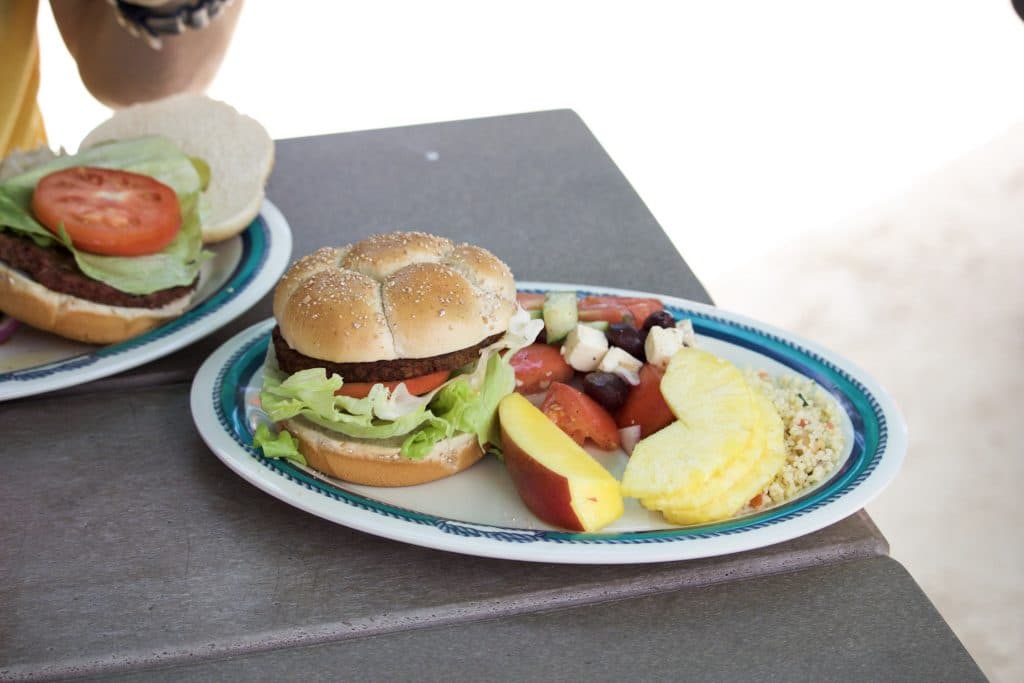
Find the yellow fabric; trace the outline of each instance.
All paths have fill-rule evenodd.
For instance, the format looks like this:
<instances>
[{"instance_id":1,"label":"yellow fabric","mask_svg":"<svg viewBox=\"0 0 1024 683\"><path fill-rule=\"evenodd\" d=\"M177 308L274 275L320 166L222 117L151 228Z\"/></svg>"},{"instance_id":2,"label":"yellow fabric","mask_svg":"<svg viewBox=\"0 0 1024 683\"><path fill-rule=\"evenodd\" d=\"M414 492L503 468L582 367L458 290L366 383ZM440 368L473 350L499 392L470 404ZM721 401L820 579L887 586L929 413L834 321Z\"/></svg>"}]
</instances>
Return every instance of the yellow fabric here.
<instances>
[{"instance_id":1,"label":"yellow fabric","mask_svg":"<svg viewBox=\"0 0 1024 683\"><path fill-rule=\"evenodd\" d=\"M36 27L38 0L0 0L0 158L17 149L32 149L46 143L46 133L37 103L40 73L39 68L39 51Z\"/></svg>"}]
</instances>

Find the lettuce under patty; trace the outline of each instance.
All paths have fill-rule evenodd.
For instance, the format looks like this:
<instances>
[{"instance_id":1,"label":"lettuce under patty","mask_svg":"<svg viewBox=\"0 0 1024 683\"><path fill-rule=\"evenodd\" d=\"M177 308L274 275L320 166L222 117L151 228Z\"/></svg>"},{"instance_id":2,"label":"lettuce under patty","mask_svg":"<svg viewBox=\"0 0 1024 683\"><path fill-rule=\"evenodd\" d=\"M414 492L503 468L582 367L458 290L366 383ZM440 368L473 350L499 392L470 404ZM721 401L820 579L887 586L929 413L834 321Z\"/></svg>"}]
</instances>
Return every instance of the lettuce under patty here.
<instances>
[{"instance_id":1,"label":"lettuce under patty","mask_svg":"<svg viewBox=\"0 0 1024 683\"><path fill-rule=\"evenodd\" d=\"M199 216L199 201L202 179L192 160L171 141L159 135L105 144L74 155L59 157L3 182L0 186L0 228L30 238L42 247L65 248L72 252L79 267L86 275L123 292L139 295L190 284L196 279L202 259L202 237ZM35 220L30 209L32 194L38 181L49 173L76 166L91 166L123 170L148 175L171 187L178 194L182 215L182 226L174 240L160 252L136 257L105 256L84 252L75 248L66 235L55 235Z\"/></svg>"},{"instance_id":2,"label":"lettuce under patty","mask_svg":"<svg viewBox=\"0 0 1024 683\"><path fill-rule=\"evenodd\" d=\"M476 434L481 447L498 443L495 417L499 400L514 389L514 372L508 362L495 350L483 363L485 368L477 388L472 387L471 380L477 373L457 376L424 397L414 397L399 389L393 392L380 384L374 386L369 395L361 399L334 395L344 382L338 374L328 376L323 368L304 370L281 379L279 372L266 369L261 397L261 406L273 423L299 416L332 432L357 439L383 439L402 437L401 456L414 460L423 459L438 442L460 432ZM287 457L297 461L300 456L292 439L292 451L287 448L289 441L281 441L268 432L259 439L258 446L273 442L274 454L264 450L266 457Z\"/></svg>"},{"instance_id":3,"label":"lettuce under patty","mask_svg":"<svg viewBox=\"0 0 1024 683\"><path fill-rule=\"evenodd\" d=\"M457 373L444 384L423 396L410 396L403 383L392 392L379 383L362 399L334 395L344 382L338 374L328 375L322 367L287 375L278 368L271 347L264 369L264 384L260 396L262 408L273 423L300 416L330 431L353 438L376 439L403 437L401 456L418 461L427 456L437 443L458 433L475 434L482 449L498 450L500 439L497 411L500 400L515 389L515 376L509 360L515 352L532 342L544 322L530 319L528 314L520 309L510 322L508 331L500 341L482 350L480 360L466 372ZM288 459L305 464L295 439L283 429L276 434L262 424L254 436L254 446L262 449L265 457Z\"/></svg>"}]
</instances>

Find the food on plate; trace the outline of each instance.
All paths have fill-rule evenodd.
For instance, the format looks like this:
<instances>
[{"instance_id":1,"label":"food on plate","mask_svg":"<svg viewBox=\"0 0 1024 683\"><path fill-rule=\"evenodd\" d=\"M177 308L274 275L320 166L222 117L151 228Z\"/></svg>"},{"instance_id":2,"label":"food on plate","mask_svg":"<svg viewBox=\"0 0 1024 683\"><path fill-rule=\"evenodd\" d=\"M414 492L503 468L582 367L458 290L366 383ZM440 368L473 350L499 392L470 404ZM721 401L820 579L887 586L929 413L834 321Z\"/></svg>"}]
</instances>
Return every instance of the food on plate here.
<instances>
[{"instance_id":1,"label":"food on plate","mask_svg":"<svg viewBox=\"0 0 1024 683\"><path fill-rule=\"evenodd\" d=\"M117 111L113 116L88 133L81 144L81 149L87 150L107 142L157 134L170 139L188 155L201 160L208 168L209 181L200 196L199 212L203 241L209 243L223 241L243 231L257 214L264 196L264 188L274 162L274 144L264 128L255 120L238 112L229 105L200 94L177 94L152 102L134 105Z\"/></svg>"},{"instance_id":2,"label":"food on plate","mask_svg":"<svg viewBox=\"0 0 1024 683\"><path fill-rule=\"evenodd\" d=\"M836 403L812 381L748 372L698 346L691 320L678 320L652 298L579 297L575 292L513 294L511 275L498 277L494 257L487 254L489 280L460 264L457 274L490 288L485 298L503 311L501 315L474 313L483 322L499 325L485 330L475 323L472 335L455 332L438 342L450 320L463 320L450 302L458 298L432 274L404 291L416 294L416 304L402 308L390 300L396 289L391 280L409 268L448 266L459 247L429 235L394 233L338 250L326 249L299 261L281 282L275 295L276 330L260 401L279 431L260 425L255 440L267 456L291 458L330 475L359 483L401 486L452 474L475 462L485 449L500 446L507 470L523 503L543 522L572 530L597 531L622 515L625 495L677 525L706 524L776 504L832 472L842 448ZM628 457L621 483L582 446L603 451L614 460L620 447ZM388 336L411 325L418 331L403 341ZM584 321L584 307L605 317ZM367 322L377 316L390 316L387 323ZM446 301L436 298L440 289L450 291ZM507 320L508 333L501 335L500 319ZM403 368L400 376L380 371ZM409 319L392 317L401 309Z\"/></svg>"},{"instance_id":3,"label":"food on plate","mask_svg":"<svg viewBox=\"0 0 1024 683\"><path fill-rule=\"evenodd\" d=\"M499 400L515 390L515 372L509 361L535 338L543 323L517 307L513 275L506 265L485 249L418 232L397 232L378 235L341 248L323 248L297 261L275 288L273 307L277 322L265 370L260 404L279 431L262 424L254 439L268 457L287 457L331 476L351 482L379 486L405 486L450 476L478 462L486 448L500 444L497 414ZM359 392L345 390L359 384Z\"/></svg>"},{"instance_id":4,"label":"food on plate","mask_svg":"<svg viewBox=\"0 0 1024 683\"><path fill-rule=\"evenodd\" d=\"M540 519L552 525L579 531L595 531L609 524L622 515L624 508L619 482L583 449L550 421L543 413L520 394L512 393L502 399L499 408L502 442L506 467L520 496L529 509Z\"/></svg>"},{"instance_id":5,"label":"food on plate","mask_svg":"<svg viewBox=\"0 0 1024 683\"><path fill-rule=\"evenodd\" d=\"M181 210L173 189L150 176L113 169L86 167L73 167L51 173L40 179L32 195L31 210L36 219L54 235L59 236L62 229L77 248L90 253L112 256L138 256L161 251L175 238L181 226Z\"/></svg>"},{"instance_id":6,"label":"food on plate","mask_svg":"<svg viewBox=\"0 0 1024 683\"><path fill-rule=\"evenodd\" d=\"M785 463L786 453L783 425L774 405L760 392L752 388L740 370L735 365L708 352L693 348L684 348L677 352L669 363L661 384L662 393L678 420L636 444L623 477L623 494L639 498L645 507L662 512L668 521L679 524L696 524L713 522L735 515L772 480Z\"/></svg>"},{"instance_id":7,"label":"food on plate","mask_svg":"<svg viewBox=\"0 0 1024 683\"><path fill-rule=\"evenodd\" d=\"M0 313L0 345L7 341L12 337L19 326L19 321L4 314Z\"/></svg>"},{"instance_id":8,"label":"food on plate","mask_svg":"<svg viewBox=\"0 0 1024 683\"><path fill-rule=\"evenodd\" d=\"M664 375L664 370L646 363L638 373L639 383L628 391L624 403L615 413L616 421L620 429L639 425L641 438L646 437L665 427L676 419L661 393L661 381Z\"/></svg>"},{"instance_id":9,"label":"food on plate","mask_svg":"<svg viewBox=\"0 0 1024 683\"><path fill-rule=\"evenodd\" d=\"M566 384L554 383L550 387L540 408L544 415L578 444L582 445L588 440L602 450L612 450L620 446L619 432L613 419L599 404L585 394Z\"/></svg>"},{"instance_id":10,"label":"food on plate","mask_svg":"<svg viewBox=\"0 0 1024 683\"><path fill-rule=\"evenodd\" d=\"M825 480L838 466L844 446L844 438L840 429L841 409L834 399L821 387L810 379L789 373L772 375L764 371L747 370L746 377L751 386L770 400L781 419L784 431L786 462L764 489L750 499L748 507L753 510L779 504L794 497L801 492Z\"/></svg>"},{"instance_id":11,"label":"food on plate","mask_svg":"<svg viewBox=\"0 0 1024 683\"><path fill-rule=\"evenodd\" d=\"M731 363L700 349L687 349L679 352L670 364L661 383L662 393L677 420L667 427L640 441L635 448L623 476L623 493L645 501L663 497L683 498L692 495L730 464L752 452L757 456L763 448L763 416L752 392L739 369Z\"/></svg>"},{"instance_id":12,"label":"food on plate","mask_svg":"<svg viewBox=\"0 0 1024 683\"><path fill-rule=\"evenodd\" d=\"M568 382L575 375L572 367L566 363L558 348L544 343L535 343L521 349L511 356L510 363L515 372L516 382L516 390L526 394L533 394L546 391L553 382Z\"/></svg>"},{"instance_id":13,"label":"food on plate","mask_svg":"<svg viewBox=\"0 0 1024 683\"><path fill-rule=\"evenodd\" d=\"M663 309L663 304L658 299L614 296L585 296L578 299L578 318L582 321L603 321L611 324L628 322L640 329L651 314Z\"/></svg>"},{"instance_id":14,"label":"food on plate","mask_svg":"<svg viewBox=\"0 0 1024 683\"><path fill-rule=\"evenodd\" d=\"M606 372L589 372L584 376L582 383L584 392L609 412L613 413L623 406L629 394L629 385L618 375Z\"/></svg>"},{"instance_id":15,"label":"food on plate","mask_svg":"<svg viewBox=\"0 0 1024 683\"><path fill-rule=\"evenodd\" d=\"M80 341L98 344L116 343L138 335L182 314L189 307L198 285L203 243L222 240L242 230L257 212L263 196L263 186L273 160L273 143L259 124L226 105L198 95L182 95L120 111L86 137L77 155L57 154L44 150L7 160L0 188L0 311L34 327Z\"/></svg>"},{"instance_id":16,"label":"food on plate","mask_svg":"<svg viewBox=\"0 0 1024 683\"><path fill-rule=\"evenodd\" d=\"M578 295L574 293L519 293L519 305L545 320L548 346L559 350L571 372L543 388L534 382L520 382L516 390L525 394L547 390L532 397L553 424L578 443L609 449L608 424L612 419L618 428L617 445L630 457L621 483L624 495L638 498L644 507L662 512L668 521L680 524L708 523L774 505L823 480L836 467L843 444L836 403L810 379L741 371L733 364L699 348L692 320L677 320L656 298ZM594 400L582 411L575 387ZM576 324L565 333L565 320ZM558 315L549 315L554 305Z\"/></svg>"},{"instance_id":17,"label":"food on plate","mask_svg":"<svg viewBox=\"0 0 1024 683\"><path fill-rule=\"evenodd\" d=\"M116 142L75 155L59 156L0 183L0 311L34 327L87 343L106 344L129 339L185 312L198 284L202 245L196 205L202 180L192 160L166 138L152 137ZM159 226L141 225L142 216L158 215ZM118 254L118 244L126 245L135 255ZM43 183L43 192L36 198L38 184ZM111 201L111 184L118 186ZM153 192L160 195L160 201L151 199Z\"/></svg>"},{"instance_id":18,"label":"food on plate","mask_svg":"<svg viewBox=\"0 0 1024 683\"><path fill-rule=\"evenodd\" d=\"M576 293L556 291L546 293L542 309L542 316L544 321L547 341L553 343L561 341L576 327L578 318L576 300Z\"/></svg>"}]
</instances>

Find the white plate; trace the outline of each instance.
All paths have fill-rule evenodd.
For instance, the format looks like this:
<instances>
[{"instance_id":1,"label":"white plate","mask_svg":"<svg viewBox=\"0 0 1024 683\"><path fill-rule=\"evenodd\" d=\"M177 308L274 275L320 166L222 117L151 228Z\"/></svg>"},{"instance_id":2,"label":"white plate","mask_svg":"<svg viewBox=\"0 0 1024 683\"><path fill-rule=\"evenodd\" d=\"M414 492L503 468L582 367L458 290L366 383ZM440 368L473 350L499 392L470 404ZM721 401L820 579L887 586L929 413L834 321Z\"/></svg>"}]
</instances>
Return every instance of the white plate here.
<instances>
[{"instance_id":1,"label":"white plate","mask_svg":"<svg viewBox=\"0 0 1024 683\"><path fill-rule=\"evenodd\" d=\"M292 235L286 219L268 199L264 201L259 215L242 234L224 242L206 247L215 255L203 264L197 294L191 308L180 317L142 335L119 344L99 347L74 341L21 325L10 340L0 346L0 401L61 389L115 374L138 366L178 350L216 330L245 312L273 288L287 266L291 255Z\"/></svg>"},{"instance_id":2,"label":"white plate","mask_svg":"<svg viewBox=\"0 0 1024 683\"><path fill-rule=\"evenodd\" d=\"M899 411L882 388L858 368L817 345L780 330L710 306L665 296L580 285L545 283L520 283L520 290L537 291L552 289L630 296L657 296L675 316L692 318L699 345L743 367L801 374L815 380L835 397L843 409L846 449L841 464L828 480L794 500L772 509L711 525L676 527L627 498L625 515L601 532L585 534L558 530L539 521L523 506L501 464L491 457L452 478L417 486L391 489L360 486L329 479L287 462L265 459L251 447L253 427L260 418L258 400L264 355L274 321L270 319L243 331L224 344L202 366L192 386L191 408L198 430L213 452L233 471L266 492L302 510L358 530L411 544L474 555L520 560L572 563L635 563L698 558L754 549L813 532L857 512L896 476L906 450L906 429ZM624 453L599 456L604 465L618 476L626 463Z\"/></svg>"}]
</instances>

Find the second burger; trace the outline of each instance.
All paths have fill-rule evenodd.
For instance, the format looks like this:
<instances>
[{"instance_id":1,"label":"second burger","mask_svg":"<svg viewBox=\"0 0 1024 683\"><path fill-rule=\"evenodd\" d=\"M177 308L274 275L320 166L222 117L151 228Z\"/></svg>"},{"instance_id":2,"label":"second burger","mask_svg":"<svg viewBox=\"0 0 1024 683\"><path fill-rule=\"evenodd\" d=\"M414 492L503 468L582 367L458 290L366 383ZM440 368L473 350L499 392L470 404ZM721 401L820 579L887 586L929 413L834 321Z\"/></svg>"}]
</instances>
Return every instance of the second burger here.
<instances>
[{"instance_id":1,"label":"second burger","mask_svg":"<svg viewBox=\"0 0 1024 683\"><path fill-rule=\"evenodd\" d=\"M496 411L500 399L515 389L515 375L507 359L537 336L543 324L517 307L514 278L508 267L486 249L419 232L395 232L375 236L345 247L321 249L299 260L284 276L274 292L273 310L277 322L264 373L261 405L278 430L260 425L254 442L269 457L286 457L341 480L377 486L405 486L453 475L478 461L486 449L500 444Z\"/></svg>"}]
</instances>

